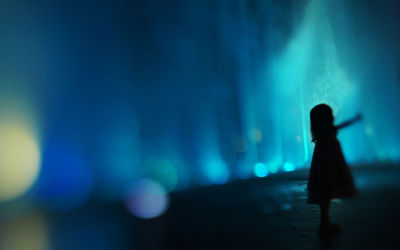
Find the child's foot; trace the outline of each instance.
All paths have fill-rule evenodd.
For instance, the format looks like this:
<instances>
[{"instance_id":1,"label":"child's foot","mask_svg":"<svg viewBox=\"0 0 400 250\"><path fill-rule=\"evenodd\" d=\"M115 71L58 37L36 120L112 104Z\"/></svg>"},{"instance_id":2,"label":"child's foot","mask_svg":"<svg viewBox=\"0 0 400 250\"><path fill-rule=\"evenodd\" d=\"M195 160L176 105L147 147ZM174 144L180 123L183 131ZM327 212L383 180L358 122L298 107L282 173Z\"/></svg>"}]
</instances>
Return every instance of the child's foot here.
<instances>
[{"instance_id":1,"label":"child's foot","mask_svg":"<svg viewBox=\"0 0 400 250\"><path fill-rule=\"evenodd\" d=\"M330 224L326 225L320 225L319 229L319 233L324 234L336 234L341 232L341 228L338 225L334 224Z\"/></svg>"}]
</instances>

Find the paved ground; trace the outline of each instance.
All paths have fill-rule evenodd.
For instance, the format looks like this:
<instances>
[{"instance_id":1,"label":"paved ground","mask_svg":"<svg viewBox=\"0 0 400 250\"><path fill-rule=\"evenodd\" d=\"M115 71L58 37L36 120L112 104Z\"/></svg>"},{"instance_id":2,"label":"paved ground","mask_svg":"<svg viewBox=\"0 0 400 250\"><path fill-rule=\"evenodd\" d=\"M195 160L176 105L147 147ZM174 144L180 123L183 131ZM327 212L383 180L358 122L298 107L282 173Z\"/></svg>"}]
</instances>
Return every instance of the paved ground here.
<instances>
[{"instance_id":1,"label":"paved ground","mask_svg":"<svg viewBox=\"0 0 400 250\"><path fill-rule=\"evenodd\" d=\"M203 188L175 195L169 212L165 216L163 223L164 232L158 244L152 239L153 249L400 249L399 239L400 231L398 226L400 221L400 168L381 166L369 167L354 169L354 176L361 195L355 199L347 201L335 201L332 206L332 220L342 226L343 230L341 234L331 237L320 237L317 232L319 217L318 207L309 205L305 202L306 171L279 175L269 178L243 181L223 186ZM147 248L146 237L142 237L139 246Z\"/></svg>"},{"instance_id":2,"label":"paved ground","mask_svg":"<svg viewBox=\"0 0 400 250\"><path fill-rule=\"evenodd\" d=\"M400 214L400 166L363 166L353 169L355 179L360 195L355 199L347 201L335 201L332 206L332 220L342 226L344 232L332 237L320 237L317 232L319 216L318 207L307 204L305 200L306 170L276 175L260 179L251 179L218 186L202 187L174 194L171 198L171 205L167 213L157 219L147 220L138 219L129 214L122 203L104 203L92 201L80 209L67 213L47 213L35 210L23 216L14 216L10 219L0 221L0 248L6 250L71 250L103 250L146 249L155 250L238 249L354 249L400 249Z\"/></svg>"}]
</instances>

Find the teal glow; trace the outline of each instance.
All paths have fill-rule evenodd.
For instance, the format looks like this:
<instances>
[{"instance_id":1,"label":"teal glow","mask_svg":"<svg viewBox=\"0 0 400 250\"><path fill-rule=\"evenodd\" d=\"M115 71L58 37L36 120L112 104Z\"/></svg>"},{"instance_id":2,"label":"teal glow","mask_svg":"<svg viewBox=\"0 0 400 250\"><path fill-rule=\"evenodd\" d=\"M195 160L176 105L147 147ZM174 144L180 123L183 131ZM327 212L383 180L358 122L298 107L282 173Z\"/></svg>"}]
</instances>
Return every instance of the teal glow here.
<instances>
[{"instance_id":1,"label":"teal glow","mask_svg":"<svg viewBox=\"0 0 400 250\"><path fill-rule=\"evenodd\" d=\"M296 170L295 169L295 165L293 163L287 162L283 165L284 171L288 172Z\"/></svg>"},{"instance_id":2,"label":"teal glow","mask_svg":"<svg viewBox=\"0 0 400 250\"><path fill-rule=\"evenodd\" d=\"M258 177L266 177L268 174L268 168L266 164L259 162L260 163L256 163L254 167L254 174Z\"/></svg>"},{"instance_id":3,"label":"teal glow","mask_svg":"<svg viewBox=\"0 0 400 250\"><path fill-rule=\"evenodd\" d=\"M151 178L156 181L163 186L166 190L170 192L174 190L175 190L176 186L177 186L178 178L177 172L175 166L169 161L165 159L157 158L152 158L154 159L150 159L149 163L150 173Z\"/></svg>"},{"instance_id":4,"label":"teal glow","mask_svg":"<svg viewBox=\"0 0 400 250\"><path fill-rule=\"evenodd\" d=\"M302 133L303 137L301 138L303 142L304 152L304 163L307 163L309 157L309 153L307 139L307 125L306 120L307 114L305 111L304 105L301 105L302 131ZM301 103L304 103L304 95L302 90L301 93Z\"/></svg>"},{"instance_id":5,"label":"teal glow","mask_svg":"<svg viewBox=\"0 0 400 250\"><path fill-rule=\"evenodd\" d=\"M340 60L329 14L329 6L322 0L312 0L307 5L303 18L297 27L292 38L288 41L286 46L281 52L277 53L271 63L270 74L275 84L265 90L272 92L273 102L276 107L273 113L273 131L276 136L275 145L277 156L299 166L308 166L313 146L311 139L309 121L309 110L318 103L328 103L333 109L338 121L349 118L357 112L354 107L358 107L359 82L350 78L343 64ZM340 139L344 146L350 161L359 157L355 146L350 147L354 140L348 136ZM283 170L288 171L293 167L283 164Z\"/></svg>"},{"instance_id":6,"label":"teal glow","mask_svg":"<svg viewBox=\"0 0 400 250\"><path fill-rule=\"evenodd\" d=\"M270 173L277 173L279 169L282 164L282 161L279 159L278 158L271 160L268 164L268 169Z\"/></svg>"},{"instance_id":7,"label":"teal glow","mask_svg":"<svg viewBox=\"0 0 400 250\"><path fill-rule=\"evenodd\" d=\"M205 174L207 179L207 183L212 184L223 184L227 182L229 178L229 171L224 162L221 160L213 159L215 160L210 160L207 164L206 162L205 170Z\"/></svg>"}]
</instances>

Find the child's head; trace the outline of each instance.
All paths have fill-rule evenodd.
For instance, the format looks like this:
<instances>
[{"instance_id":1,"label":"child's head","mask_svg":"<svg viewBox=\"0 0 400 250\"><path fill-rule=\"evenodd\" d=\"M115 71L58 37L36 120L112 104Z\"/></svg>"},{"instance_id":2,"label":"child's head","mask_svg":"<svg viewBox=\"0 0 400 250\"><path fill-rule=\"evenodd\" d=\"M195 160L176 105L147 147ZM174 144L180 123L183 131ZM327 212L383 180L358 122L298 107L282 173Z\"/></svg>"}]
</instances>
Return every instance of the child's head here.
<instances>
[{"instance_id":1,"label":"child's head","mask_svg":"<svg viewBox=\"0 0 400 250\"><path fill-rule=\"evenodd\" d=\"M328 105L324 104L320 104L318 105L317 105L312 109L310 113L311 127L313 142L320 141L321 141L328 138L332 135L336 135L336 131L334 125L333 126L334 117L332 111L332 110Z\"/></svg>"}]
</instances>

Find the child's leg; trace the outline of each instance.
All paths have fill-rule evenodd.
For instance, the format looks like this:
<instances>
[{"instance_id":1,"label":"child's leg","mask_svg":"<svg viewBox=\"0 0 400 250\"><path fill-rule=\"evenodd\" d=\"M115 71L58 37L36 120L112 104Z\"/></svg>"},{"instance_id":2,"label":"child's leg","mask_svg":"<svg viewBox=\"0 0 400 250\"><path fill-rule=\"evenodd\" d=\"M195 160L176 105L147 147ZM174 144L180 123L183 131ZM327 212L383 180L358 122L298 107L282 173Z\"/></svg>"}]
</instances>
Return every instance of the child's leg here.
<instances>
[{"instance_id":1,"label":"child's leg","mask_svg":"<svg viewBox=\"0 0 400 250\"><path fill-rule=\"evenodd\" d=\"M327 233L331 234L338 233L341 231L340 227L336 225L332 225L330 222L329 213L330 204L330 200L326 200L326 201L320 203L320 217L321 215L320 223L320 227L319 229L321 233Z\"/></svg>"},{"instance_id":2,"label":"child's leg","mask_svg":"<svg viewBox=\"0 0 400 250\"><path fill-rule=\"evenodd\" d=\"M325 227L325 228L330 226L331 225L329 217L329 214L330 200L327 200L320 203L320 228Z\"/></svg>"}]
</instances>

